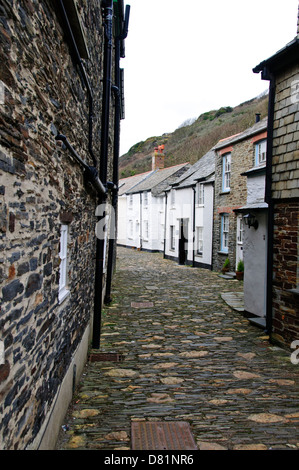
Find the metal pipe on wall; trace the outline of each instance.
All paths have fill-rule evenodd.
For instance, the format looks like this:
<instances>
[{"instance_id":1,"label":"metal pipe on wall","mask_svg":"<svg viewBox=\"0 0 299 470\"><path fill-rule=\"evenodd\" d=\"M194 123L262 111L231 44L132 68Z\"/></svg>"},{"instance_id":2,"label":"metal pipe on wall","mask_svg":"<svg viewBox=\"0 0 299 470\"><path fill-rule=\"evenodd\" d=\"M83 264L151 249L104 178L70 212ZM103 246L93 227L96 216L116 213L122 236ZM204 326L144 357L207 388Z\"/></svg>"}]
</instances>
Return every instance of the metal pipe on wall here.
<instances>
[{"instance_id":1,"label":"metal pipe on wall","mask_svg":"<svg viewBox=\"0 0 299 470\"><path fill-rule=\"evenodd\" d=\"M104 47L104 67L103 90L102 115L101 142L100 178L105 186L107 182L108 156L109 124L111 88L112 54L112 33L113 11L113 0L106 0L102 2L104 21L105 42ZM100 344L101 325L102 313L103 291L103 278L105 242L104 237L97 237L96 248L95 284L94 306L93 331L92 347L99 350ZM105 201L101 196L98 201L99 205ZM105 211L99 221L106 217Z\"/></svg>"}]
</instances>

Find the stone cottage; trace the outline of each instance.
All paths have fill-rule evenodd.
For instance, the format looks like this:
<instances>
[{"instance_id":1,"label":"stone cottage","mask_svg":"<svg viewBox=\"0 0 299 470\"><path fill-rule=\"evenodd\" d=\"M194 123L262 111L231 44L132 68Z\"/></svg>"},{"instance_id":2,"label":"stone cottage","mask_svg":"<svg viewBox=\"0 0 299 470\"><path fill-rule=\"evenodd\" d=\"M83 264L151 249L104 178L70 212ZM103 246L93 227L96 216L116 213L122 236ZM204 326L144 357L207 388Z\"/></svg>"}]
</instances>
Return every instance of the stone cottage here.
<instances>
[{"instance_id":1,"label":"stone cottage","mask_svg":"<svg viewBox=\"0 0 299 470\"><path fill-rule=\"evenodd\" d=\"M299 25L297 35L292 41L270 58L262 62L252 70L256 73L261 73L261 79L269 81L269 117L267 147L266 186L266 201L269 207L268 232L268 260L266 324L271 341L276 343L288 349L299 347L299 265L298 261L299 249L299 96L298 92L299 82Z\"/></svg>"},{"instance_id":2,"label":"stone cottage","mask_svg":"<svg viewBox=\"0 0 299 470\"><path fill-rule=\"evenodd\" d=\"M38 449L52 449L76 384L80 376L91 340L94 347L98 346L102 300L109 277L109 250L105 250L108 226L102 237L96 236L95 227L104 217L107 221L117 187L119 121L123 116L122 70L119 65L124 49L129 10L124 11L123 0L80 0L40 1L23 0L1 2L0 13L0 113L0 292L1 300L0 323L0 448L9 450ZM103 205L108 209L100 214L97 208Z\"/></svg>"},{"instance_id":3,"label":"stone cottage","mask_svg":"<svg viewBox=\"0 0 299 470\"><path fill-rule=\"evenodd\" d=\"M243 219L242 214L237 214L235 211L246 204L247 198L247 184L246 177L242 173L251 169L255 164L256 159L259 159L260 163L266 159L266 143L267 123L266 119L261 120L258 114L255 124L243 132L234 136L229 137L220 141L215 147L216 154L215 175L214 208L213 253L213 269L220 271L222 268L226 259L229 259L231 271L235 271L238 261L243 258Z\"/></svg>"}]
</instances>

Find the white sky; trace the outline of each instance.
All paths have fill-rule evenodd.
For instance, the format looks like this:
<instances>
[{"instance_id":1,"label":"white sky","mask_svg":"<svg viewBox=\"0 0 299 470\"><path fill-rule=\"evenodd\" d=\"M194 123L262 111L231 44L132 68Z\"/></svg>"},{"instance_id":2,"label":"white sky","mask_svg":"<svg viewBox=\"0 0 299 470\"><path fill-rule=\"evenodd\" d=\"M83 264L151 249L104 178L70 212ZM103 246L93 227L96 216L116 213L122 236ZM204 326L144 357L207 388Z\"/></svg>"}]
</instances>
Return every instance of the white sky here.
<instances>
[{"instance_id":1,"label":"white sky","mask_svg":"<svg viewBox=\"0 0 299 470\"><path fill-rule=\"evenodd\" d=\"M149 137L173 131L189 118L195 118L204 112L224 106L235 106L260 94L268 88L268 82L261 80L261 76L252 72L253 67L274 54L294 38L297 33L298 0L140 0L124 0L131 7L128 38L126 40L126 57L121 60L121 65L125 70L125 120L121 121L121 142L120 155L126 153L132 145Z\"/></svg>"}]
</instances>

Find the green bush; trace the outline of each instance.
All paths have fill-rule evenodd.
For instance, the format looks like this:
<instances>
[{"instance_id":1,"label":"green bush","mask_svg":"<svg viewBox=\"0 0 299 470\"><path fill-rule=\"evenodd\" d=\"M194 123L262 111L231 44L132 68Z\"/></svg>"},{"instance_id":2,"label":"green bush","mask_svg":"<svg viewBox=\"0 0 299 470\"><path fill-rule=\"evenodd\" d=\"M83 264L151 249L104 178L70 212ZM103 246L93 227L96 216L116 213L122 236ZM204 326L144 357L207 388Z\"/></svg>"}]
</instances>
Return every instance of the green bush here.
<instances>
[{"instance_id":1,"label":"green bush","mask_svg":"<svg viewBox=\"0 0 299 470\"><path fill-rule=\"evenodd\" d=\"M239 260L238 264L237 265L237 272L244 272L244 264L243 260Z\"/></svg>"}]
</instances>

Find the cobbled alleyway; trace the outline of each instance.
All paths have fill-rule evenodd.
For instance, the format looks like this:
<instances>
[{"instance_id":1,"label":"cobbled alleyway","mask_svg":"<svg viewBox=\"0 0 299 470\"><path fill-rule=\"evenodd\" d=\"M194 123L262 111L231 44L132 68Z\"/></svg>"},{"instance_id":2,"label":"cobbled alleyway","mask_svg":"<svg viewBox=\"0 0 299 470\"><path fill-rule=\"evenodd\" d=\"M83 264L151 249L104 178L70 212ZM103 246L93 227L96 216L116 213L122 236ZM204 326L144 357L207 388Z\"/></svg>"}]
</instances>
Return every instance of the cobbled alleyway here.
<instances>
[{"instance_id":1,"label":"cobbled alleyway","mask_svg":"<svg viewBox=\"0 0 299 470\"><path fill-rule=\"evenodd\" d=\"M216 272L184 266L163 259L163 255L118 248L117 269L113 283L113 304L104 308L100 352L117 353L122 356L120 361L88 362L68 413L56 449L131 450L131 421L185 421L189 423L199 450L212 449L299 449L299 389L298 385L299 365L291 364L290 353L270 344L263 330L251 325L245 316L228 306L221 298L221 293L242 291L242 281L221 279Z\"/></svg>"}]
</instances>

